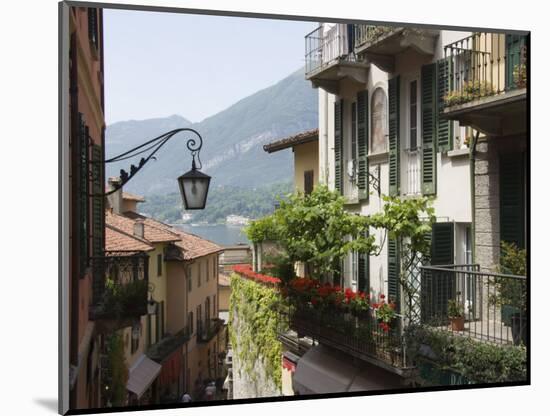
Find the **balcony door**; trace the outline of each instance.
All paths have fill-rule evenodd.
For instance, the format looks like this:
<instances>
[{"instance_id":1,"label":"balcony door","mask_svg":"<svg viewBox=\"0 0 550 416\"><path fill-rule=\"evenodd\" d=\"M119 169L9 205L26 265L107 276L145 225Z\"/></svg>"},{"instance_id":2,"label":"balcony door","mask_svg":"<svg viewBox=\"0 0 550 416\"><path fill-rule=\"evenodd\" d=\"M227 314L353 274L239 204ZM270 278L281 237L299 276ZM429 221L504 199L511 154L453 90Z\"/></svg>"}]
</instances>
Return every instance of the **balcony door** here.
<instances>
[{"instance_id":1,"label":"balcony door","mask_svg":"<svg viewBox=\"0 0 550 416\"><path fill-rule=\"evenodd\" d=\"M417 195L421 194L421 174L422 170L421 149L421 132L420 128L421 124L420 99L420 85L419 76L406 80L406 135L405 156L403 160L405 174L406 176L404 193L407 195Z\"/></svg>"}]
</instances>

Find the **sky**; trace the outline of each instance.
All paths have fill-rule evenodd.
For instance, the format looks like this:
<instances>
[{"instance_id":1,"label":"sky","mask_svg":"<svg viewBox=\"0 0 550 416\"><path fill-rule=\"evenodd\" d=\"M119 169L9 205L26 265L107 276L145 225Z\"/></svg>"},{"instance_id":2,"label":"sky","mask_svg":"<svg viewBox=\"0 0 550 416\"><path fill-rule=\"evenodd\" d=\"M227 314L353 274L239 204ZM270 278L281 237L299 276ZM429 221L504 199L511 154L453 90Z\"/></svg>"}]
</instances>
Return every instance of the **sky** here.
<instances>
[{"instance_id":1,"label":"sky","mask_svg":"<svg viewBox=\"0 0 550 416\"><path fill-rule=\"evenodd\" d=\"M108 125L118 121L165 117L175 114L182 116L193 122L198 122L228 107L241 99L282 79L304 65L304 36L316 27L317 23L217 16L207 16L104 9L104 40L106 119Z\"/></svg>"}]
</instances>

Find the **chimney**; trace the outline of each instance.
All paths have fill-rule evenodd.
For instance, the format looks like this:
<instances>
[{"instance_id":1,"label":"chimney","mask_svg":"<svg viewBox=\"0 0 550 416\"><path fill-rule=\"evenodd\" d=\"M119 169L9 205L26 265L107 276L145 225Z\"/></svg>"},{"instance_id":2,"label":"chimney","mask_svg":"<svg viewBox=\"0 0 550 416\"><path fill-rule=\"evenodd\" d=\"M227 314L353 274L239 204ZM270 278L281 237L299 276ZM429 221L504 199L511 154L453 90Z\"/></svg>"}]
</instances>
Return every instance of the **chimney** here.
<instances>
[{"instance_id":1,"label":"chimney","mask_svg":"<svg viewBox=\"0 0 550 416\"><path fill-rule=\"evenodd\" d=\"M118 190L107 197L109 204L113 211L117 214L122 214L123 202L123 193L122 188L118 189ZM108 192L112 191L115 187L119 185L121 181L119 177L110 177L108 180Z\"/></svg>"},{"instance_id":2,"label":"chimney","mask_svg":"<svg viewBox=\"0 0 550 416\"><path fill-rule=\"evenodd\" d=\"M134 234L135 236L143 239L144 237L144 223L142 219L137 219L134 224Z\"/></svg>"}]
</instances>

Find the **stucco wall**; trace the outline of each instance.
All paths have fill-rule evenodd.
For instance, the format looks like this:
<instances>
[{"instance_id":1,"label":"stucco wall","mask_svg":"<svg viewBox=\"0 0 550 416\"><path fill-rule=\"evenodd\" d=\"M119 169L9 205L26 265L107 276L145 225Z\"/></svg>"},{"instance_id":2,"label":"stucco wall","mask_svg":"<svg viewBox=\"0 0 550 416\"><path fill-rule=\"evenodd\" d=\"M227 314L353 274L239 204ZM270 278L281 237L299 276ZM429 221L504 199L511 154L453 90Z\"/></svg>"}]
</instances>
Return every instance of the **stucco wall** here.
<instances>
[{"instance_id":1,"label":"stucco wall","mask_svg":"<svg viewBox=\"0 0 550 416\"><path fill-rule=\"evenodd\" d=\"M319 180L319 169L318 146L318 142L316 141L310 142L293 147L294 155L294 187L300 191L304 191L304 172L313 170L314 174L313 182L314 186Z\"/></svg>"}]
</instances>

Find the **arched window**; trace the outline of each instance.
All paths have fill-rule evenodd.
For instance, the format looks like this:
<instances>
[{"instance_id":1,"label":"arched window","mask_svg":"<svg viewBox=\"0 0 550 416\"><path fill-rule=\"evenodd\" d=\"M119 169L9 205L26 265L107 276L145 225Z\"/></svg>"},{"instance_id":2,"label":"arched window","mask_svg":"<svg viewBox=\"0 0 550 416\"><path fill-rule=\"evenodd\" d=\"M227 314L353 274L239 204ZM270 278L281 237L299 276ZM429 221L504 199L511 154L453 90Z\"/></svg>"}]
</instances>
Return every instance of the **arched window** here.
<instances>
[{"instance_id":1,"label":"arched window","mask_svg":"<svg viewBox=\"0 0 550 416\"><path fill-rule=\"evenodd\" d=\"M386 152L388 148L387 145L388 124L387 111L387 99L385 91L379 87L374 92L371 99L371 134L370 153L374 154Z\"/></svg>"}]
</instances>

